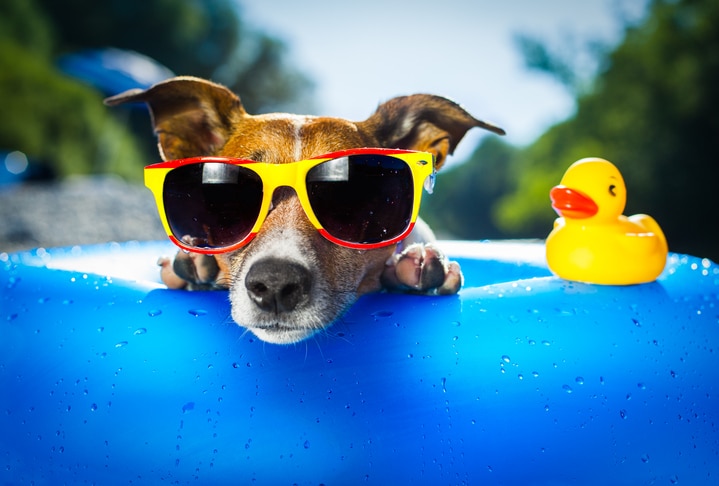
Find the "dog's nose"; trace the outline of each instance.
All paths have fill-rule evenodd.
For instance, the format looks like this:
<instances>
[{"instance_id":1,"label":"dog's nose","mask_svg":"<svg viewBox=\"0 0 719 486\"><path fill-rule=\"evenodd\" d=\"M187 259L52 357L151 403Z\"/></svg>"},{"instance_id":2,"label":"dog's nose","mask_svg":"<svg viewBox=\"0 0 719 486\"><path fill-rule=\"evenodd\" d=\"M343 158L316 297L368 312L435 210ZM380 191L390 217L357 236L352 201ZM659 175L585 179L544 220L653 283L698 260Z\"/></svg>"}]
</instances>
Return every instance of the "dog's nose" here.
<instances>
[{"instance_id":1,"label":"dog's nose","mask_svg":"<svg viewBox=\"0 0 719 486\"><path fill-rule=\"evenodd\" d=\"M291 311L308 301L312 283L312 278L309 270L300 264L285 260L273 258L266 258L253 263L246 276L245 283L250 299L261 309L265 311L278 313Z\"/></svg>"}]
</instances>

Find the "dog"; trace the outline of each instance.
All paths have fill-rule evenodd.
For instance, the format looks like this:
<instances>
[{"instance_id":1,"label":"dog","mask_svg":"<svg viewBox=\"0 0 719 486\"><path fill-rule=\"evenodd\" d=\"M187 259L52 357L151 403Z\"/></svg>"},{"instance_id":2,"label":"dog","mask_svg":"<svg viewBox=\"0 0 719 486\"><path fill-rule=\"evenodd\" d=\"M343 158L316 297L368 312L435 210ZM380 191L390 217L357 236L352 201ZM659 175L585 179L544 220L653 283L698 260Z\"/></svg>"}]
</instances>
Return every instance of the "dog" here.
<instances>
[{"instance_id":1,"label":"dog","mask_svg":"<svg viewBox=\"0 0 719 486\"><path fill-rule=\"evenodd\" d=\"M400 241L377 245L363 243L354 247L332 241L309 221L308 213L298 195L304 188L289 188L282 184L266 197L270 200L261 226L246 244L217 251L190 235L177 234L174 241L186 250L179 251L173 260L162 258L159 262L163 282L172 289L229 288L232 319L263 341L280 344L296 343L328 328L362 295L382 290L430 294L454 294L460 289L463 279L459 265L447 259L434 243L434 235L427 225L417 219L408 235ZM326 154L369 148L382 154L383 150L416 151L428 155L435 171L440 169L469 129L477 126L503 136L504 130L490 123L476 119L457 104L443 97L424 94L397 97L382 103L370 117L360 123L338 118L285 114L248 115L238 97L224 86L198 78L183 76L163 81L145 90L134 89L106 99L106 106L142 102L147 104L158 142L161 157L165 162L198 157L217 157L259 162L244 167L286 164ZM149 165L145 172L155 174L162 172ZM410 187L403 187L393 192L408 192Z\"/></svg>"}]
</instances>

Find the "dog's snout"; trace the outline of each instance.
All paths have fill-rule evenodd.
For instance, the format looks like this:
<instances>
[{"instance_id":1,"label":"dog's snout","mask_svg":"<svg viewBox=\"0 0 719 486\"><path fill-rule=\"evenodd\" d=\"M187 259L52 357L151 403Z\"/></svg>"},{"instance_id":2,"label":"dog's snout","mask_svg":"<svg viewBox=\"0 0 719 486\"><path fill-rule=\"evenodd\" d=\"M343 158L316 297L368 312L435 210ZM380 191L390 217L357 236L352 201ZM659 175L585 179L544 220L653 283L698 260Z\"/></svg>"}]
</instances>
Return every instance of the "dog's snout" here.
<instances>
[{"instance_id":1,"label":"dog's snout","mask_svg":"<svg viewBox=\"0 0 719 486\"><path fill-rule=\"evenodd\" d=\"M309 300L312 282L312 278L308 269L297 263L285 260L273 258L268 258L255 262L250 268L245 279L245 285L250 299L263 311L279 313L292 311Z\"/></svg>"}]
</instances>

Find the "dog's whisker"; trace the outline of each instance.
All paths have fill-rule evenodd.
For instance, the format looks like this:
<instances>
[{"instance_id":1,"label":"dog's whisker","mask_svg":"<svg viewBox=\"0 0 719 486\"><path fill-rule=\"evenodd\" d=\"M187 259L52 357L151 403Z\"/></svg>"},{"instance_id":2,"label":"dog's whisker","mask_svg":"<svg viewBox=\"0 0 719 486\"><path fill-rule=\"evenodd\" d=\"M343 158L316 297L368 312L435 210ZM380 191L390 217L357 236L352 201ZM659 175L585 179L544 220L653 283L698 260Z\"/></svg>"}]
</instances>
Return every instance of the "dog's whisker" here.
<instances>
[{"instance_id":1,"label":"dog's whisker","mask_svg":"<svg viewBox=\"0 0 719 486\"><path fill-rule=\"evenodd\" d=\"M344 316L340 316L330 328L326 328L323 332L329 337L340 340L350 344L353 342L347 337L347 332L342 332L337 329L338 326L343 326L348 330L349 325Z\"/></svg>"},{"instance_id":2,"label":"dog's whisker","mask_svg":"<svg viewBox=\"0 0 719 486\"><path fill-rule=\"evenodd\" d=\"M300 344L304 344L305 351L304 360L305 364L307 362L309 351L309 345L307 341L304 341L304 342ZM321 348L313 334L313 340L317 345L320 355L324 362L324 356Z\"/></svg>"},{"instance_id":3,"label":"dog's whisker","mask_svg":"<svg viewBox=\"0 0 719 486\"><path fill-rule=\"evenodd\" d=\"M229 289L232 285L233 283L233 279L228 277L223 277L213 282L213 290L225 290Z\"/></svg>"},{"instance_id":4,"label":"dog's whisker","mask_svg":"<svg viewBox=\"0 0 719 486\"><path fill-rule=\"evenodd\" d=\"M237 342L240 342L245 336L246 335L250 332L250 329L248 328L243 328L243 332L241 334L238 338Z\"/></svg>"}]
</instances>

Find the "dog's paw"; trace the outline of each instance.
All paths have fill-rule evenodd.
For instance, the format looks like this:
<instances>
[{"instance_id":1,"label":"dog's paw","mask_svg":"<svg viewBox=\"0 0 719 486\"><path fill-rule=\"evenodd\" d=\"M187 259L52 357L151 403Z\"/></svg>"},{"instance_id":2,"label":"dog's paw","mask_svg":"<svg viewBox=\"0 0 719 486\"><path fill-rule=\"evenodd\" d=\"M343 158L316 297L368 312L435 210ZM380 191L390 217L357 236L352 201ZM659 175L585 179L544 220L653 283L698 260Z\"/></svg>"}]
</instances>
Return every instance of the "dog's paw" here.
<instances>
[{"instance_id":1,"label":"dog's paw","mask_svg":"<svg viewBox=\"0 0 719 486\"><path fill-rule=\"evenodd\" d=\"M441 295L454 294L458 292L463 282L463 277L458 262L449 261L440 250L431 244L416 243L409 246L403 251L391 257L382 275L382 285L388 289L430 294L435 293Z\"/></svg>"},{"instance_id":2,"label":"dog's paw","mask_svg":"<svg viewBox=\"0 0 719 486\"><path fill-rule=\"evenodd\" d=\"M158 264L161 268L161 277L163 282L168 288L175 289L200 290L222 289L227 287L222 282L222 274L214 256L187 252L179 251L173 260L168 257L162 257L158 260Z\"/></svg>"}]
</instances>

